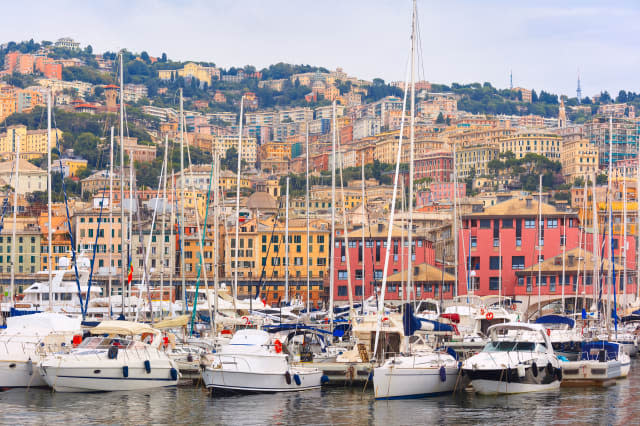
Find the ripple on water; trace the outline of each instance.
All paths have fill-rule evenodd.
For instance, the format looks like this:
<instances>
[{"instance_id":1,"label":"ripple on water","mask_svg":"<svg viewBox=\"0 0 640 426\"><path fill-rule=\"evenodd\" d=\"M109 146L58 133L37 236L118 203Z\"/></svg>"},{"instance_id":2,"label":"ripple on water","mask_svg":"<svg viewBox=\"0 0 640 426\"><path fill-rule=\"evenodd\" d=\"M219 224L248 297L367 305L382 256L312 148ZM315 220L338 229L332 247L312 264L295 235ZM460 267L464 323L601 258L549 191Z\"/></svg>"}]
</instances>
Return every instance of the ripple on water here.
<instances>
[{"instance_id":1,"label":"ripple on water","mask_svg":"<svg viewBox=\"0 0 640 426\"><path fill-rule=\"evenodd\" d=\"M554 392L492 397L477 396L467 392L451 396L414 400L374 401L372 392L354 388L335 388L287 394L212 397L202 388L169 388L150 391L83 394L54 393L41 389L16 389L0 392L0 424L202 424L256 425L297 424L331 425L338 424L412 425L419 424L515 424L521 422L528 424L635 424L640 417L640 404L635 403L634 396L640 394L640 363L634 361L630 378L606 389L563 389Z\"/></svg>"}]
</instances>

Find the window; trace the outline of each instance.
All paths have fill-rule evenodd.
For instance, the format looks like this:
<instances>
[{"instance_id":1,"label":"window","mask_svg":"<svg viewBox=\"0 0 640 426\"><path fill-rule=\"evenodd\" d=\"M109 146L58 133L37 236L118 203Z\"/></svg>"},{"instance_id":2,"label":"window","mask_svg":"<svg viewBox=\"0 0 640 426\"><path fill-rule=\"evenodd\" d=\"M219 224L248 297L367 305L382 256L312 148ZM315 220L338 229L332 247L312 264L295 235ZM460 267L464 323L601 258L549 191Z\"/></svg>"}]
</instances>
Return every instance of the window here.
<instances>
[{"instance_id":1,"label":"window","mask_svg":"<svg viewBox=\"0 0 640 426\"><path fill-rule=\"evenodd\" d=\"M549 229L556 228L557 228L558 224L558 219L553 219L549 218L548 220L547 218L547 226Z\"/></svg>"},{"instance_id":2,"label":"window","mask_svg":"<svg viewBox=\"0 0 640 426\"><path fill-rule=\"evenodd\" d=\"M500 239L498 238L494 238L493 241L493 247L499 247L500 243Z\"/></svg>"},{"instance_id":3,"label":"window","mask_svg":"<svg viewBox=\"0 0 640 426\"><path fill-rule=\"evenodd\" d=\"M564 246L566 243L566 235L561 235L560 238L560 246Z\"/></svg>"},{"instance_id":4,"label":"window","mask_svg":"<svg viewBox=\"0 0 640 426\"><path fill-rule=\"evenodd\" d=\"M358 280L362 280L363 275L362 272L363 272L362 269L357 269L355 272L355 279Z\"/></svg>"},{"instance_id":5,"label":"window","mask_svg":"<svg viewBox=\"0 0 640 426\"><path fill-rule=\"evenodd\" d=\"M480 257L471 257L470 260L470 269L473 270L479 270L480 268Z\"/></svg>"},{"instance_id":6,"label":"window","mask_svg":"<svg viewBox=\"0 0 640 426\"><path fill-rule=\"evenodd\" d=\"M491 221L488 219L481 219L480 222L480 228L483 229L489 229L491 226Z\"/></svg>"},{"instance_id":7,"label":"window","mask_svg":"<svg viewBox=\"0 0 640 426\"><path fill-rule=\"evenodd\" d=\"M549 277L549 285L551 293L556 291L556 276L553 276Z\"/></svg>"},{"instance_id":8,"label":"window","mask_svg":"<svg viewBox=\"0 0 640 426\"><path fill-rule=\"evenodd\" d=\"M383 271L381 270L374 270L374 279L378 280L382 279L383 275Z\"/></svg>"},{"instance_id":9,"label":"window","mask_svg":"<svg viewBox=\"0 0 640 426\"><path fill-rule=\"evenodd\" d=\"M502 222L502 227L505 228L513 228L513 220L511 219L503 219Z\"/></svg>"},{"instance_id":10,"label":"window","mask_svg":"<svg viewBox=\"0 0 640 426\"><path fill-rule=\"evenodd\" d=\"M499 277L490 277L489 286L489 290L499 290Z\"/></svg>"},{"instance_id":11,"label":"window","mask_svg":"<svg viewBox=\"0 0 640 426\"><path fill-rule=\"evenodd\" d=\"M499 256L491 256L490 259L490 269L493 270L499 270L501 261Z\"/></svg>"},{"instance_id":12,"label":"window","mask_svg":"<svg viewBox=\"0 0 640 426\"><path fill-rule=\"evenodd\" d=\"M523 286L524 284L524 277L518 277L517 280L517 285L519 286Z\"/></svg>"},{"instance_id":13,"label":"window","mask_svg":"<svg viewBox=\"0 0 640 426\"><path fill-rule=\"evenodd\" d=\"M528 229L535 229L535 220L533 219L525 219L525 228Z\"/></svg>"},{"instance_id":14,"label":"window","mask_svg":"<svg viewBox=\"0 0 640 426\"><path fill-rule=\"evenodd\" d=\"M346 297L348 294L347 290L347 286L338 286L338 296L342 297Z\"/></svg>"},{"instance_id":15,"label":"window","mask_svg":"<svg viewBox=\"0 0 640 426\"><path fill-rule=\"evenodd\" d=\"M527 276L526 279L526 290L527 292L531 292L532 290L532 278L531 276Z\"/></svg>"},{"instance_id":16,"label":"window","mask_svg":"<svg viewBox=\"0 0 640 426\"><path fill-rule=\"evenodd\" d=\"M524 269L524 265L525 259L524 261L524 256L512 256L512 268L513 270L520 269Z\"/></svg>"},{"instance_id":17,"label":"window","mask_svg":"<svg viewBox=\"0 0 640 426\"><path fill-rule=\"evenodd\" d=\"M338 279L341 280L347 280L347 271L338 271Z\"/></svg>"},{"instance_id":18,"label":"window","mask_svg":"<svg viewBox=\"0 0 640 426\"><path fill-rule=\"evenodd\" d=\"M477 237L471 237L471 246L472 248L476 248L477 246Z\"/></svg>"}]
</instances>

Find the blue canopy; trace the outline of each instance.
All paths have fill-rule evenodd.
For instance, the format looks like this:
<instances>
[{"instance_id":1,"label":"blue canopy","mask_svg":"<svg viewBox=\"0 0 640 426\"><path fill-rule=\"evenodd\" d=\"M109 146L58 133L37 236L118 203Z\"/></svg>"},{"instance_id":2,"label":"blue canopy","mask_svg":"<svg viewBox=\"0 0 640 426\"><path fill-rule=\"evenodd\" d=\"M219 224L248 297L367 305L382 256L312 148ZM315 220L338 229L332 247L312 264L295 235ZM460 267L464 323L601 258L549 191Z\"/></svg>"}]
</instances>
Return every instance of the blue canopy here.
<instances>
[{"instance_id":1,"label":"blue canopy","mask_svg":"<svg viewBox=\"0 0 640 426\"><path fill-rule=\"evenodd\" d=\"M583 342L581 348L581 360L599 360L599 354L601 350L606 350L606 360L601 361L612 360L617 359L619 350L619 343L614 342L602 341L592 341L590 342Z\"/></svg>"},{"instance_id":2,"label":"blue canopy","mask_svg":"<svg viewBox=\"0 0 640 426\"><path fill-rule=\"evenodd\" d=\"M433 325L433 330L429 331L444 332L454 332L455 330L453 326L449 324L445 324L437 321L420 318L413 315L413 309L411 304L407 303L404 307L403 320L403 324L404 332L405 336L409 336L413 335L415 331L422 329L422 323L427 323Z\"/></svg>"},{"instance_id":3,"label":"blue canopy","mask_svg":"<svg viewBox=\"0 0 640 426\"><path fill-rule=\"evenodd\" d=\"M559 315L545 315L536 319L535 324L567 324L572 329L575 325L575 320L565 316Z\"/></svg>"},{"instance_id":4,"label":"blue canopy","mask_svg":"<svg viewBox=\"0 0 640 426\"><path fill-rule=\"evenodd\" d=\"M433 324L434 329L433 330L433 331L442 332L454 332L455 330L453 326L454 325L442 323L437 321L420 318L418 318L419 321L423 323L428 323Z\"/></svg>"}]
</instances>

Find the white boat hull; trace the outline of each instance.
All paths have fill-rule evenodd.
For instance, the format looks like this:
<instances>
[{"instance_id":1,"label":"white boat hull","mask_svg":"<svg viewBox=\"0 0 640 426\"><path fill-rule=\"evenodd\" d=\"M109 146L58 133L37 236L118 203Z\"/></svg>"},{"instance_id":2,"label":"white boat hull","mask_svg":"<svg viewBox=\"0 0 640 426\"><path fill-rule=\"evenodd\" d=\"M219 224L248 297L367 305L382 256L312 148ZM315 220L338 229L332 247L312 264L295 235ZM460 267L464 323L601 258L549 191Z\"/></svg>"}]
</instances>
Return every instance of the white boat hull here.
<instances>
[{"instance_id":1,"label":"white boat hull","mask_svg":"<svg viewBox=\"0 0 640 426\"><path fill-rule=\"evenodd\" d=\"M151 361L151 370L148 374L141 362L136 365L128 365L128 376L124 377L122 365L109 367L105 367L103 362L90 367L70 367L50 365L41 365L41 371L47 384L57 392L96 392L137 390L173 386L177 384L178 380L172 378L172 366L165 361L161 364Z\"/></svg>"},{"instance_id":2,"label":"white boat hull","mask_svg":"<svg viewBox=\"0 0 640 426\"><path fill-rule=\"evenodd\" d=\"M512 394L547 391L559 389L560 385L560 381L556 380L550 383L546 384L520 383L508 383L504 381L481 380L472 380L472 386L476 392L482 395Z\"/></svg>"},{"instance_id":3,"label":"white boat hull","mask_svg":"<svg viewBox=\"0 0 640 426\"><path fill-rule=\"evenodd\" d=\"M220 368L215 368L207 367L203 373L203 380L207 388L239 392L265 392L267 393L299 391L320 388L321 384L322 372L315 369L298 369L292 368L290 372L290 383L288 383L284 373L270 373L231 371ZM295 375L299 377L300 381L300 385L296 384Z\"/></svg>"},{"instance_id":4,"label":"white boat hull","mask_svg":"<svg viewBox=\"0 0 640 426\"><path fill-rule=\"evenodd\" d=\"M400 399L417 398L442 395L453 392L458 378L458 368L445 368L446 376L444 381L442 380L439 367L411 368L400 368L384 366L375 369L373 378L374 390L376 399Z\"/></svg>"},{"instance_id":5,"label":"white boat hull","mask_svg":"<svg viewBox=\"0 0 640 426\"><path fill-rule=\"evenodd\" d=\"M12 361L2 360L0 363L0 388L27 387L46 387L48 386L38 369L37 362L30 363L26 361Z\"/></svg>"}]
</instances>

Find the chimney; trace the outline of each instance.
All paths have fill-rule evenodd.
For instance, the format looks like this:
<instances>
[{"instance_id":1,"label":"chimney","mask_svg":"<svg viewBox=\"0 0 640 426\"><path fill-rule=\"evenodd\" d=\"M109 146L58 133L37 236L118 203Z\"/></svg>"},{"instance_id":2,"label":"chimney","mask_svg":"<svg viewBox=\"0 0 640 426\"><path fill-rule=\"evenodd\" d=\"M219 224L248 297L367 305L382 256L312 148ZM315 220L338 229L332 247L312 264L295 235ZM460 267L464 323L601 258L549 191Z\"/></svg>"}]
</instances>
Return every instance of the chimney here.
<instances>
[{"instance_id":1,"label":"chimney","mask_svg":"<svg viewBox=\"0 0 640 426\"><path fill-rule=\"evenodd\" d=\"M531 208L532 206L532 197L529 196L525 198L526 202L526 206L527 208Z\"/></svg>"},{"instance_id":2,"label":"chimney","mask_svg":"<svg viewBox=\"0 0 640 426\"><path fill-rule=\"evenodd\" d=\"M573 254L569 254L568 257L568 264L569 266L573 266L574 264L575 256Z\"/></svg>"},{"instance_id":3,"label":"chimney","mask_svg":"<svg viewBox=\"0 0 640 426\"><path fill-rule=\"evenodd\" d=\"M414 274L413 272L414 277L418 275L419 273L419 266L414 266Z\"/></svg>"},{"instance_id":4,"label":"chimney","mask_svg":"<svg viewBox=\"0 0 640 426\"><path fill-rule=\"evenodd\" d=\"M378 223L378 232L383 232L384 228L384 224L382 223Z\"/></svg>"}]
</instances>

